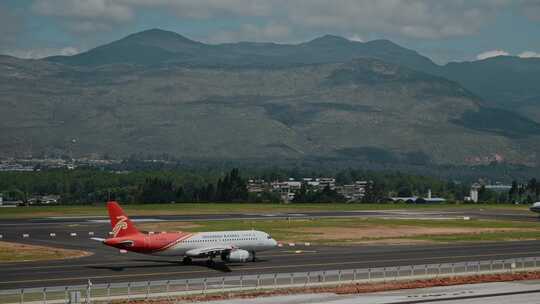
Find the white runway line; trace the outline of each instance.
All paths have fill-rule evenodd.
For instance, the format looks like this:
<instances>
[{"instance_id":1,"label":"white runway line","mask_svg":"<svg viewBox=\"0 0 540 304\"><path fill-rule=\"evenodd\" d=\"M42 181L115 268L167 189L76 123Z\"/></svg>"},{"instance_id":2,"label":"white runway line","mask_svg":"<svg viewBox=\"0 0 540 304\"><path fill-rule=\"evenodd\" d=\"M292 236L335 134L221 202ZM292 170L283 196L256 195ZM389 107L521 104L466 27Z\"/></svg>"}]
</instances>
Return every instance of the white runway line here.
<instances>
[{"instance_id":1,"label":"white runway line","mask_svg":"<svg viewBox=\"0 0 540 304\"><path fill-rule=\"evenodd\" d=\"M29 238L29 234L23 234L22 237L25 238Z\"/></svg>"},{"instance_id":2,"label":"white runway line","mask_svg":"<svg viewBox=\"0 0 540 304\"><path fill-rule=\"evenodd\" d=\"M139 223L150 222L165 222L170 220L157 219L155 218L149 218L147 219L129 219L133 222ZM97 223L106 223L106 224L110 223L110 220L108 219L102 219L104 220L99 219L97 220L88 220L88 222Z\"/></svg>"}]
</instances>

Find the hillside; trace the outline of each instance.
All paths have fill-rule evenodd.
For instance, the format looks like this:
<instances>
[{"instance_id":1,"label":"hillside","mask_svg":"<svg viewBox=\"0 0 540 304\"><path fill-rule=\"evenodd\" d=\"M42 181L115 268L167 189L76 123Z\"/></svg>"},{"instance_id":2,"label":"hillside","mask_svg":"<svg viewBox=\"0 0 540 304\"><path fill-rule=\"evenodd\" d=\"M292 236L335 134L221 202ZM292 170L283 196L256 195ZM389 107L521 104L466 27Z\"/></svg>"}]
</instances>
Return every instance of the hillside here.
<instances>
[{"instance_id":1,"label":"hillside","mask_svg":"<svg viewBox=\"0 0 540 304\"><path fill-rule=\"evenodd\" d=\"M524 115L540 123L540 109L537 105L540 101L540 88L537 84L540 77L540 58L522 58L505 56L470 62L455 62L442 66L436 65L428 58L412 50L404 48L388 40L377 40L365 42L351 41L338 36L326 35L304 43L296 44L258 43L243 42L211 45L191 40L174 32L154 29L130 35L119 40L74 56L58 56L45 58L49 61L75 66L94 67L111 64L131 64L150 67L174 65L219 68L280 68L313 64L332 63L343 63L358 58L374 58L427 73L441 76L459 83L465 88L483 99L486 107L499 107Z\"/></svg>"},{"instance_id":2,"label":"hillside","mask_svg":"<svg viewBox=\"0 0 540 304\"><path fill-rule=\"evenodd\" d=\"M166 153L180 158L197 159L298 159L314 157L384 163L443 164L478 164L500 159L513 163L536 164L538 124L513 114L514 122L526 121L526 125L485 126L482 121L491 121L492 112L481 105L482 101L455 82L376 59L363 58L341 63L314 64L281 68L221 68L185 67L176 65L151 67L128 64L112 64L95 67L77 67L37 60L22 60L10 57L0 57L0 105L2 113L11 113L0 122L1 156L72 153L76 156L100 156L125 157L135 154L154 155ZM515 129L524 127L533 130L516 139L512 136Z\"/></svg>"},{"instance_id":3,"label":"hillside","mask_svg":"<svg viewBox=\"0 0 540 304\"><path fill-rule=\"evenodd\" d=\"M26 60L0 55L0 111L7 113L0 122L0 157L59 155L124 158L133 155L170 155L183 159L211 159L256 161L313 159L415 165L447 164L470 165L503 162L536 166L540 161L537 155L540 131L540 112L523 110L537 107L532 81L492 84L493 81L510 81L503 71L514 77L527 73L534 80L537 66L521 59L498 58L477 62L437 66L427 58L386 40L379 40L363 43L329 35L296 45L248 42L214 45L196 42L175 33L161 30L148 30L74 56L47 58L43 60ZM531 97L521 108L496 99L509 89ZM490 86L495 86L492 97L487 93Z\"/></svg>"},{"instance_id":4,"label":"hillside","mask_svg":"<svg viewBox=\"0 0 540 304\"><path fill-rule=\"evenodd\" d=\"M339 36L326 35L305 43L295 44L255 43L248 42L230 43L212 45L194 41L173 32L156 29L152 29L130 35L124 38L73 56L55 56L44 60L75 66L97 66L109 64L123 64L127 63L146 66L175 65L213 67L264 67L268 68L287 67L310 64L346 62L359 57L377 58L385 61L423 70L432 70L437 67L431 60L413 51L399 46L387 40L377 40L364 43L348 40Z\"/></svg>"},{"instance_id":5,"label":"hillside","mask_svg":"<svg viewBox=\"0 0 540 304\"><path fill-rule=\"evenodd\" d=\"M538 84L540 80L540 58L522 58L506 56L501 56L472 62L450 63L443 67L436 73L442 76L456 81L476 94L483 97L486 105L497 107L522 114L537 122L540 122L540 87Z\"/></svg>"}]
</instances>

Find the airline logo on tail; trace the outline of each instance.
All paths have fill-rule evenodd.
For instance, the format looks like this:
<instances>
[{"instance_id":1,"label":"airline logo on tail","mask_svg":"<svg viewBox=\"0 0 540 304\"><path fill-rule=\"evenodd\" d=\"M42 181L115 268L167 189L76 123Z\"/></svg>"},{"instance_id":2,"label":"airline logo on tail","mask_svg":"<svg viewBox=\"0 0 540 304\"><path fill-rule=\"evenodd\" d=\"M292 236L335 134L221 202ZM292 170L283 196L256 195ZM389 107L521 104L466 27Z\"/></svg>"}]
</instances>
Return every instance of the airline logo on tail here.
<instances>
[{"instance_id":1,"label":"airline logo on tail","mask_svg":"<svg viewBox=\"0 0 540 304\"><path fill-rule=\"evenodd\" d=\"M111 224L111 231L114 237L123 237L141 234L130 220L128 216L124 212L117 202L112 201L107 203L109 216Z\"/></svg>"},{"instance_id":2,"label":"airline logo on tail","mask_svg":"<svg viewBox=\"0 0 540 304\"><path fill-rule=\"evenodd\" d=\"M115 237L117 237L121 229L122 230L127 230L128 226L127 222L126 224L127 218L127 217L123 215L121 215L116 217L117 221L117 222L113 228L112 230L114 238Z\"/></svg>"}]
</instances>

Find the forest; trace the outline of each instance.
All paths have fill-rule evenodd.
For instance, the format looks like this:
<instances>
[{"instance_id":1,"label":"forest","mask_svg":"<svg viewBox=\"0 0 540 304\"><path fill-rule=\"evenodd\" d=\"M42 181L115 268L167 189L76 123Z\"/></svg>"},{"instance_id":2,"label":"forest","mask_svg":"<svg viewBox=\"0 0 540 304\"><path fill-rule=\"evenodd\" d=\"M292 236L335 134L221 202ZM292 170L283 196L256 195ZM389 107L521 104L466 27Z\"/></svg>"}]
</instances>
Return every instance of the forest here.
<instances>
[{"instance_id":1,"label":"forest","mask_svg":"<svg viewBox=\"0 0 540 304\"><path fill-rule=\"evenodd\" d=\"M12 200L28 201L30 197L38 195L60 195L62 204L84 204L102 202L111 199L119 200L125 203L210 202L253 202L280 203L280 196L272 192L255 195L247 191L247 180L252 179L262 179L268 181L276 181L309 177L325 177L324 173L278 169L254 170L234 168L230 170L196 169L120 171L110 171L92 168L79 168L74 170L56 169L28 172L0 172L0 193L5 201ZM452 180L443 180L432 177L406 174L399 172L381 172L347 169L335 173L336 185L344 185L360 181L369 181L369 186L366 190L366 194L361 202L370 203L385 203L387 198L393 196L415 196L424 197L430 189L434 195L445 198L450 202L462 201L469 193L471 184ZM479 188L479 201L495 203L524 202L536 201L540 195L540 183L533 179L522 183L514 181L510 192L496 193L483 187ZM303 187L295 197L294 202L343 202L343 198L335 190L327 189L315 192Z\"/></svg>"}]
</instances>

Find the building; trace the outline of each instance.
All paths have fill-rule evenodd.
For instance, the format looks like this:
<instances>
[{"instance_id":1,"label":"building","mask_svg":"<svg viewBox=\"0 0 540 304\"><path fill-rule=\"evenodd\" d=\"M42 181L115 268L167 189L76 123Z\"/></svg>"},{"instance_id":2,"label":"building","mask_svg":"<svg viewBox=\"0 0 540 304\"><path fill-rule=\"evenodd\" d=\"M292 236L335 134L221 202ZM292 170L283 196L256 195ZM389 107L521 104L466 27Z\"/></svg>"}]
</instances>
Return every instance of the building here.
<instances>
[{"instance_id":1,"label":"building","mask_svg":"<svg viewBox=\"0 0 540 304\"><path fill-rule=\"evenodd\" d=\"M479 190L483 187L487 190L499 193L511 191L509 190L513 187L511 185L507 185L499 183L491 184L486 185L478 183L473 183L471 186L470 192L470 196L464 198L465 201L475 202L475 203L479 201Z\"/></svg>"},{"instance_id":2,"label":"building","mask_svg":"<svg viewBox=\"0 0 540 304\"><path fill-rule=\"evenodd\" d=\"M250 193L261 193L269 190L269 185L264 180L260 179L249 179L247 185L247 191Z\"/></svg>"},{"instance_id":3,"label":"building","mask_svg":"<svg viewBox=\"0 0 540 304\"><path fill-rule=\"evenodd\" d=\"M0 165L0 171L5 172L30 172L34 171L34 167L32 166L15 163L9 162L1 162Z\"/></svg>"},{"instance_id":4,"label":"building","mask_svg":"<svg viewBox=\"0 0 540 304\"><path fill-rule=\"evenodd\" d=\"M356 181L355 183L347 185L339 186L335 188L338 193L347 199L348 203L349 202L359 201L362 200L365 195L367 187L369 183L370 182L364 181Z\"/></svg>"},{"instance_id":5,"label":"building","mask_svg":"<svg viewBox=\"0 0 540 304\"><path fill-rule=\"evenodd\" d=\"M433 204L442 203L446 202L446 199L441 197L432 197L432 194L431 189L429 189L426 197L419 197L415 196L409 197L390 197L389 200L396 202L417 203L422 204L424 203L429 204Z\"/></svg>"},{"instance_id":6,"label":"building","mask_svg":"<svg viewBox=\"0 0 540 304\"><path fill-rule=\"evenodd\" d=\"M319 183L319 187L321 190L327 187L333 190L335 190L336 186L335 178L318 178Z\"/></svg>"},{"instance_id":7,"label":"building","mask_svg":"<svg viewBox=\"0 0 540 304\"><path fill-rule=\"evenodd\" d=\"M20 205L23 205L23 202L19 200L14 201L10 201L2 200L0 203L0 207L16 207Z\"/></svg>"},{"instance_id":8,"label":"building","mask_svg":"<svg viewBox=\"0 0 540 304\"><path fill-rule=\"evenodd\" d=\"M306 177L299 180L293 178L283 181L276 181L269 183L261 179L252 179L248 180L247 187L248 192L259 194L265 192L271 192L278 193L280 196L282 201L287 202L294 200L296 193L301 190L303 186L307 187L311 191L321 191L327 187L332 190L335 190L339 192L351 201L357 201L364 197L368 182L364 181L358 181L351 185L346 185L340 187L336 186L336 182L335 178L329 177L320 177L316 178Z\"/></svg>"},{"instance_id":9,"label":"building","mask_svg":"<svg viewBox=\"0 0 540 304\"><path fill-rule=\"evenodd\" d=\"M283 202L289 202L293 200L295 196L296 191L299 191L301 188L303 183L300 181L295 181L294 179L290 179L287 181L278 181L271 183L272 191L275 192L279 193L280 196Z\"/></svg>"},{"instance_id":10,"label":"building","mask_svg":"<svg viewBox=\"0 0 540 304\"><path fill-rule=\"evenodd\" d=\"M32 205L35 204L42 204L47 205L54 204L58 204L60 201L61 196L59 195L35 195L37 196L33 196L28 199L28 204Z\"/></svg>"}]
</instances>

